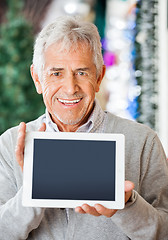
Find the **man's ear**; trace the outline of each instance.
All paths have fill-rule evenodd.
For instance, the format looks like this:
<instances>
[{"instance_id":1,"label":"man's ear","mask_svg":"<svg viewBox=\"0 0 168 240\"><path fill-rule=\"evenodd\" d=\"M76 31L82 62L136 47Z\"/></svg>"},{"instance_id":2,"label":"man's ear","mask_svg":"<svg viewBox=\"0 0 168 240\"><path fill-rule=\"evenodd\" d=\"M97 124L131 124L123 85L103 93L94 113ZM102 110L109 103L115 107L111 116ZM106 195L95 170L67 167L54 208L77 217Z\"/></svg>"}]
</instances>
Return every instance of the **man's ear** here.
<instances>
[{"instance_id":1,"label":"man's ear","mask_svg":"<svg viewBox=\"0 0 168 240\"><path fill-rule=\"evenodd\" d=\"M31 75L35 85L37 93L40 94L42 93L42 86L37 73L35 71L33 63L30 68Z\"/></svg>"},{"instance_id":2,"label":"man's ear","mask_svg":"<svg viewBox=\"0 0 168 240\"><path fill-rule=\"evenodd\" d=\"M106 67L104 64L102 67L102 70L97 80L96 92L99 92L100 86L101 83L106 71Z\"/></svg>"}]
</instances>

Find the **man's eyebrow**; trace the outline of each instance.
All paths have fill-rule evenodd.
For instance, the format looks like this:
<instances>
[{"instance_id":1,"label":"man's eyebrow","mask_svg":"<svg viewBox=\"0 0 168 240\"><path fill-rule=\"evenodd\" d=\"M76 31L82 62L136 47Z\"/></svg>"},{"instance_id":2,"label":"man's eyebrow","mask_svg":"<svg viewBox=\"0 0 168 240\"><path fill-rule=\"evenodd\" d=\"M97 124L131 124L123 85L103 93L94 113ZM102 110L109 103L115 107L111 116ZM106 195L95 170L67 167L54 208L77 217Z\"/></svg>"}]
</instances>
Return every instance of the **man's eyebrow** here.
<instances>
[{"instance_id":1,"label":"man's eyebrow","mask_svg":"<svg viewBox=\"0 0 168 240\"><path fill-rule=\"evenodd\" d=\"M53 67L47 70L49 71L46 72L50 72L61 71L66 70L64 68L60 67L56 68L58 67ZM86 67L82 68L78 68L74 70L76 71L90 71L90 68Z\"/></svg>"},{"instance_id":2,"label":"man's eyebrow","mask_svg":"<svg viewBox=\"0 0 168 240\"><path fill-rule=\"evenodd\" d=\"M80 71L87 71L91 69L86 67L84 68L78 68L75 70Z\"/></svg>"},{"instance_id":3,"label":"man's eyebrow","mask_svg":"<svg viewBox=\"0 0 168 240\"><path fill-rule=\"evenodd\" d=\"M56 71L60 71L65 69L63 68L58 68L54 67L48 70L49 71L51 72Z\"/></svg>"}]
</instances>

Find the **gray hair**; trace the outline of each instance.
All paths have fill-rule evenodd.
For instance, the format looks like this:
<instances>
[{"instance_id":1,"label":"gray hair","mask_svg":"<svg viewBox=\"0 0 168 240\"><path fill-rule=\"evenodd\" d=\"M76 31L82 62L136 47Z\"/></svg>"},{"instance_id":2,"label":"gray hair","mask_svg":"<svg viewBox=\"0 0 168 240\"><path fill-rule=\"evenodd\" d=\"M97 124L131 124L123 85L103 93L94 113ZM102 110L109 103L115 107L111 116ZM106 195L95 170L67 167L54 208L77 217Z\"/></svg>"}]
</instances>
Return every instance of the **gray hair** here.
<instances>
[{"instance_id":1,"label":"gray hair","mask_svg":"<svg viewBox=\"0 0 168 240\"><path fill-rule=\"evenodd\" d=\"M67 16L59 17L52 23L43 28L39 34L35 42L34 49L33 60L34 68L40 79L42 79L42 74L45 62L44 53L49 46L55 43L61 43L61 47L60 51L65 49L68 51L77 48L79 42L83 42L88 45L93 53L93 61L96 67L98 77L101 72L103 64L103 59L101 49L100 35L99 34L97 28L93 23L81 21L78 17Z\"/></svg>"}]
</instances>

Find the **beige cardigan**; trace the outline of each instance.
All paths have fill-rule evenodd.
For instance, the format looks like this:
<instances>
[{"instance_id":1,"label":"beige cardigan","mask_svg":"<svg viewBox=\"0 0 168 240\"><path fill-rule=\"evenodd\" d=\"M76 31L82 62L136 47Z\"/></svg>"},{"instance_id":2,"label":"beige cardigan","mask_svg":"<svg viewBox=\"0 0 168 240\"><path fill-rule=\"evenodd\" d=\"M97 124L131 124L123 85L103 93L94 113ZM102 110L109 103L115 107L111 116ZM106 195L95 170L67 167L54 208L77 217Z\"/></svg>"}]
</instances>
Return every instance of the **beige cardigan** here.
<instances>
[{"instance_id":1,"label":"beige cardigan","mask_svg":"<svg viewBox=\"0 0 168 240\"><path fill-rule=\"evenodd\" d=\"M17 134L17 127L7 130L0 138L0 240L7 240L31 239L36 240L48 240L52 239L61 240L124 240L128 239L139 240L168 240L168 166L165 155L160 142L155 132L147 127L129 120L123 119L115 116L109 113L105 113L107 118L105 133L124 133L126 140L126 179L135 183L135 189L131 201L127 203L124 209L118 211L112 218L107 218L103 216L97 217L89 215L82 215L77 213L72 209L69 210L69 221L67 222L65 210L57 209L53 209L29 208L23 207L21 202L22 196L22 174L15 158L14 152ZM37 119L27 124L27 131L36 131L46 117L44 115Z\"/></svg>"}]
</instances>

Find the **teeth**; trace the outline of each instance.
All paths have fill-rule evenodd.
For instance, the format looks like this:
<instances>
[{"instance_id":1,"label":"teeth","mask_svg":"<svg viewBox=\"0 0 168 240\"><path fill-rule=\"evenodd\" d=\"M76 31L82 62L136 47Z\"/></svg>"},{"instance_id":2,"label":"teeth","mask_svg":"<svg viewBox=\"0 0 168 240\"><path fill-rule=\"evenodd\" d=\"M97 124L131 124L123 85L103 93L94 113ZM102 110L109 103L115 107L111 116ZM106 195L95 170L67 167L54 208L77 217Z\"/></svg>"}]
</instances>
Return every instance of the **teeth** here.
<instances>
[{"instance_id":1,"label":"teeth","mask_svg":"<svg viewBox=\"0 0 168 240\"><path fill-rule=\"evenodd\" d=\"M58 101L60 101L62 103L67 104L71 104L78 103L81 99L72 100L70 101L71 100L66 100L58 99Z\"/></svg>"}]
</instances>

